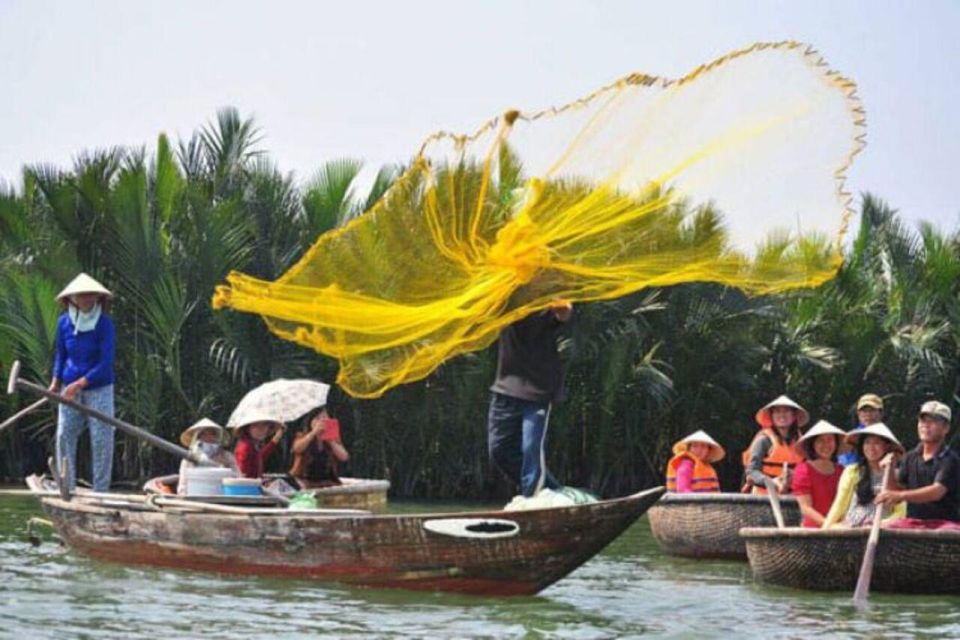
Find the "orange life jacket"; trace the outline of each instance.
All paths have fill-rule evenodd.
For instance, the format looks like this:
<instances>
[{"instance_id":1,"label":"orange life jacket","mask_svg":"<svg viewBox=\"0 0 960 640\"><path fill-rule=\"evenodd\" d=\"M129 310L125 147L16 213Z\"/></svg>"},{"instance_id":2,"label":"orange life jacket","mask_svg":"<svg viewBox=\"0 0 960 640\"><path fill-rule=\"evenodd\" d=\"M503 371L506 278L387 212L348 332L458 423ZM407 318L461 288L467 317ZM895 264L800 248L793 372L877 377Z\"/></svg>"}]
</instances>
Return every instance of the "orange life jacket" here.
<instances>
[{"instance_id":1,"label":"orange life jacket","mask_svg":"<svg viewBox=\"0 0 960 640\"><path fill-rule=\"evenodd\" d=\"M780 477L783 473L784 462L789 472L805 459L796 444L783 444L774 435L772 429L763 428L755 437L748 448L742 452L742 460L745 471L749 468L753 448L759 438L766 437L770 439L772 446L763 460L761 470L764 474L772 479ZM751 492L756 495L766 495L766 488L754 485Z\"/></svg>"},{"instance_id":2,"label":"orange life jacket","mask_svg":"<svg viewBox=\"0 0 960 640\"><path fill-rule=\"evenodd\" d=\"M688 459L694 463L694 467L691 482L691 488L693 492L719 492L720 488L717 474L712 465L687 452L684 452L675 456L668 462L666 483L668 491L675 492L677 488L677 470L681 461Z\"/></svg>"}]
</instances>

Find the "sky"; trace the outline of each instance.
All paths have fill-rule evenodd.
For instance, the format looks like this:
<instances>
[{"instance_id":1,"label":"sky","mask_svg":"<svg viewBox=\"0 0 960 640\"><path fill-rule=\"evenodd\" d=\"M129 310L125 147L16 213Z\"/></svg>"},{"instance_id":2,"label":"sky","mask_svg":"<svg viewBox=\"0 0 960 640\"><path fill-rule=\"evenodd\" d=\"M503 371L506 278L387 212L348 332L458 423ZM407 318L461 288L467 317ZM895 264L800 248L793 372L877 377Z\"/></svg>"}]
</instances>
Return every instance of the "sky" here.
<instances>
[{"instance_id":1,"label":"sky","mask_svg":"<svg viewBox=\"0 0 960 640\"><path fill-rule=\"evenodd\" d=\"M219 107L234 106L256 122L263 133L262 146L281 169L305 181L327 159L360 158L371 168L408 160L428 134L438 129L467 131L509 108L532 110L568 102L632 71L677 78L702 63L758 41L798 40L811 43L834 68L856 81L867 113L867 146L848 173L848 190L878 194L913 224L923 219L950 231L960 225L960 191L956 164L960 153L960 2L949 0L848 2L840 0L770 1L473 1L333 2L170 0L159 2L0 0L0 181L20 186L22 166L44 162L69 167L80 150L123 145L153 147L160 132L184 138L213 119Z\"/></svg>"}]
</instances>

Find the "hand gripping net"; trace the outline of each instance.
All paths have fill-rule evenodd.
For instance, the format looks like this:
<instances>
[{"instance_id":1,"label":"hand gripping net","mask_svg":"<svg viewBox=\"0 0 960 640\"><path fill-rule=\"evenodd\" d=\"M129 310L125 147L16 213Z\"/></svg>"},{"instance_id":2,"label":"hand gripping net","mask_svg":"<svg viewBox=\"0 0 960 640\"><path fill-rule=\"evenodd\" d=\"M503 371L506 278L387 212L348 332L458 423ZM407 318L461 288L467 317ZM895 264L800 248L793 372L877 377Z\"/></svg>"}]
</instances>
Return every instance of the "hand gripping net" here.
<instances>
[{"instance_id":1,"label":"hand gripping net","mask_svg":"<svg viewBox=\"0 0 960 640\"><path fill-rule=\"evenodd\" d=\"M438 132L427 139L410 166L372 209L343 227L322 235L295 266L273 283L232 272L214 294L213 306L260 314L274 333L340 360L339 384L354 397L377 397L393 386L425 377L450 357L491 345L502 328L560 298L578 302L616 298L646 287L701 281L733 286L755 295L818 285L835 275L852 200L843 189L845 171L863 144L864 116L852 82L833 71L805 44L785 42L757 45L731 53L676 80L633 74L568 105L535 113L511 111L484 124L472 136Z\"/></svg>"}]
</instances>

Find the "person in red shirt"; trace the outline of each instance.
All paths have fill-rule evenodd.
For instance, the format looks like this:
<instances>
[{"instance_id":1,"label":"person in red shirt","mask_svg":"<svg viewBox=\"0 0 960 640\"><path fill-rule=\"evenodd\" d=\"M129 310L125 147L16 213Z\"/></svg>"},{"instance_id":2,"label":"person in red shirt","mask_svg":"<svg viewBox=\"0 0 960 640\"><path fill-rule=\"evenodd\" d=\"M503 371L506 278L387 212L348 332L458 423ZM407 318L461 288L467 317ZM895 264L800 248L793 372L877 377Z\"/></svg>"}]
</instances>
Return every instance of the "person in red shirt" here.
<instances>
[{"instance_id":1,"label":"person in red shirt","mask_svg":"<svg viewBox=\"0 0 960 640\"><path fill-rule=\"evenodd\" d=\"M265 462L276 448L283 436L285 427L281 422L259 421L234 427L234 434L237 439L237 443L234 450L234 455L241 474L247 478L261 478L264 473ZM267 443L267 438L273 431L272 436Z\"/></svg>"},{"instance_id":2,"label":"person in red shirt","mask_svg":"<svg viewBox=\"0 0 960 640\"><path fill-rule=\"evenodd\" d=\"M842 430L822 419L799 440L805 457L804 461L797 465L792 486L793 493L796 497L803 517L802 527L820 528L836 496L839 480L844 468L836 461L840 443L845 434Z\"/></svg>"}]
</instances>

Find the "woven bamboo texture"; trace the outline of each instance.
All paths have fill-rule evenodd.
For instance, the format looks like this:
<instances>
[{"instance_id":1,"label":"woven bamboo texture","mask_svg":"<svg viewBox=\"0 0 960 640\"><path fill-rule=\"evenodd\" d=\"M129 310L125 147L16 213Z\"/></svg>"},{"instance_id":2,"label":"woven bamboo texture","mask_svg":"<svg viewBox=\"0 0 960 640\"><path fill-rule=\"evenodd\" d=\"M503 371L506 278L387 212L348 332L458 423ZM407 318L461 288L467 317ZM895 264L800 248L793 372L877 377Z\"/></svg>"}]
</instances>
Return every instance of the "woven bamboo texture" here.
<instances>
[{"instance_id":1,"label":"woven bamboo texture","mask_svg":"<svg viewBox=\"0 0 960 640\"><path fill-rule=\"evenodd\" d=\"M745 544L739 535L740 528L774 526L775 522L769 500L765 495L721 494L667 494L649 510L648 515L652 533L662 549L669 554L690 557L747 560ZM799 507L793 496L782 496L781 507L785 521L789 527L800 523Z\"/></svg>"},{"instance_id":2,"label":"woven bamboo texture","mask_svg":"<svg viewBox=\"0 0 960 640\"><path fill-rule=\"evenodd\" d=\"M755 578L761 582L795 588L822 591L852 591L855 587L869 532L869 527L850 530L826 530L793 528L784 530L748 528L741 532L746 544L749 561ZM960 594L960 531L888 530L882 528L877 549L870 591L901 593L934 594Z\"/></svg>"}]
</instances>

